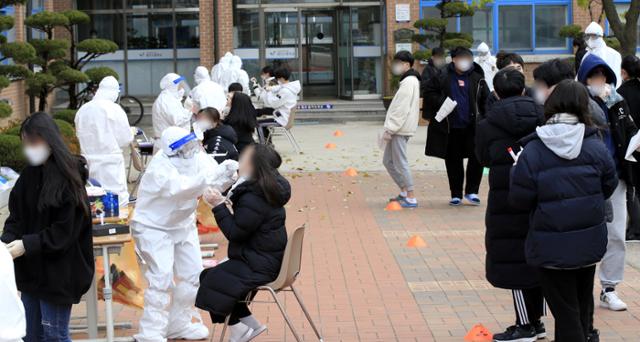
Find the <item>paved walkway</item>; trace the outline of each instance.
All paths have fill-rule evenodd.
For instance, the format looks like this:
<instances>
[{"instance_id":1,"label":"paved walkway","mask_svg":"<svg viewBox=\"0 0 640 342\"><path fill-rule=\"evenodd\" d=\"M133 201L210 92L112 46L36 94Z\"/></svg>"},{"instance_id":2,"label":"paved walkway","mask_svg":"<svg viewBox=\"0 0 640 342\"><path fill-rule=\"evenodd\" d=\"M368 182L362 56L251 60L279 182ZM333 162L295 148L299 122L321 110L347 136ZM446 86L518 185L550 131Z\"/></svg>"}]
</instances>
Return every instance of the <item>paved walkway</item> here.
<instances>
[{"instance_id":1,"label":"paved walkway","mask_svg":"<svg viewBox=\"0 0 640 342\"><path fill-rule=\"evenodd\" d=\"M298 287L326 341L462 341L465 334L474 324L482 323L492 332L498 332L514 320L510 292L492 288L484 278L484 206L451 208L446 205L448 194L445 174L437 171L416 172L417 193L421 201L419 209L390 212L383 210L386 199L395 192L386 174L377 172L363 173L353 179L338 173L288 173L294 189L293 199L288 206L288 227L292 228L304 223L308 225L303 261ZM625 282L620 287L621 296L629 303L629 311L616 313L596 309L596 327L602 330L603 341L638 341L637 327L640 323L640 272L627 266ZM290 341L294 338L288 333L275 305L255 304L255 315L269 325L269 332L256 341ZM291 296L282 294L286 301L286 307L305 341L313 341L315 336ZM137 320L141 311L116 306L118 320ZM426 241L427 246L419 249L406 247L406 240L417 234ZM553 330L553 321L549 316L545 321L549 330ZM220 242L224 251L224 239L218 234L212 238ZM130 334L134 331L118 331L118 335ZM74 312L82 311L79 305Z\"/></svg>"}]
</instances>

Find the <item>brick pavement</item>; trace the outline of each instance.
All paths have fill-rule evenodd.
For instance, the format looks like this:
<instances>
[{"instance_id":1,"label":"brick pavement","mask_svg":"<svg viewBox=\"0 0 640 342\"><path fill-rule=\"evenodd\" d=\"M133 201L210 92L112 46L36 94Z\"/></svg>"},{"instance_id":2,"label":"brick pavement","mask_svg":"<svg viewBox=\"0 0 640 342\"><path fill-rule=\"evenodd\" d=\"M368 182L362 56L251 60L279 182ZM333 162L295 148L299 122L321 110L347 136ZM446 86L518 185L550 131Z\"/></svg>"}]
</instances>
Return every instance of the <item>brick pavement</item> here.
<instances>
[{"instance_id":1,"label":"brick pavement","mask_svg":"<svg viewBox=\"0 0 640 342\"><path fill-rule=\"evenodd\" d=\"M293 184L293 200L288 206L288 227L292 228L306 222L309 228L306 236L302 270L297 286L317 325L321 328L325 341L462 341L467 330L476 323L483 323L494 333L514 321L511 297L507 291L492 288L484 279L483 207L450 208L446 204L448 192L445 173L430 171L415 174L420 209L389 213L383 210L387 198L395 191L384 173L361 173L357 178L349 178L337 173L294 173L288 175ZM631 308L628 312L616 313L596 309L596 325L602 332L603 341L637 341L637 327L640 322L640 272L629 267L620 292ZM288 333L275 305L255 304L255 315L269 325L269 331L257 341L290 341L294 338ZM286 308L305 341L314 341L314 335L292 297L286 295ZM140 311L116 305L117 319L137 321ZM417 249L404 247L411 235L421 235L428 247ZM214 238L225 249L223 238L218 234ZM552 318L546 318L547 327L553 329ZM130 335L133 331L118 331L118 335ZM81 311L80 305L73 313Z\"/></svg>"}]
</instances>

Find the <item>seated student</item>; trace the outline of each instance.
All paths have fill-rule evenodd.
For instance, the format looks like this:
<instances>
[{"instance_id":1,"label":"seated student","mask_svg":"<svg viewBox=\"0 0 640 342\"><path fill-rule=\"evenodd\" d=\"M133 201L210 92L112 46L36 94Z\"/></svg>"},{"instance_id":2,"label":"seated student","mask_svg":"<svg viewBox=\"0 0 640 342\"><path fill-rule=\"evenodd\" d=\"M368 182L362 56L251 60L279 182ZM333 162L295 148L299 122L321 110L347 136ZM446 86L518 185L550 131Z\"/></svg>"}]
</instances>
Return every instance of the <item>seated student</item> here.
<instances>
[{"instance_id":1,"label":"seated student","mask_svg":"<svg viewBox=\"0 0 640 342\"><path fill-rule=\"evenodd\" d=\"M230 315L230 341L249 341L268 329L252 315L246 303L238 302L245 299L248 293L258 287L274 281L279 274L287 241L285 204L289 201L291 194L290 183L277 171L282 161L280 155L269 145L251 145L242 154L240 160L239 179L229 192L226 198L215 190L205 192L204 198L213 208L213 213L222 232L229 241L228 252L228 260L212 268L206 269L200 274L200 286L196 300L197 307L210 313L213 323L225 323L226 316ZM231 210L227 205L227 198L231 203Z\"/></svg>"},{"instance_id":2,"label":"seated student","mask_svg":"<svg viewBox=\"0 0 640 342\"><path fill-rule=\"evenodd\" d=\"M261 81L260 85L254 78L254 87L253 85L254 94L259 97L259 95L263 93L266 88L277 85L277 81L275 80L273 67L269 65L262 68L260 77ZM258 116L273 115L274 108L269 107L264 107L256 109L256 111Z\"/></svg>"},{"instance_id":3,"label":"seated student","mask_svg":"<svg viewBox=\"0 0 640 342\"><path fill-rule=\"evenodd\" d=\"M238 138L234 129L230 126L224 124L221 119L219 112L214 108L208 107L199 111L196 117L198 128L203 134L203 147L208 154L227 154L224 156L215 156L214 159L219 163L229 159L238 160L239 154L235 145L238 143Z\"/></svg>"},{"instance_id":4,"label":"seated student","mask_svg":"<svg viewBox=\"0 0 640 342\"><path fill-rule=\"evenodd\" d=\"M618 182L614 160L599 136L599 131L590 121L588 93L584 86L572 80L563 80L554 88L545 104L545 125L537 128L535 133L520 141L524 147L511 173L509 204L515 208L530 212L530 228L525 244L525 253L528 264L537 268L543 292L555 319L555 341L562 342L599 341L598 332L592 329L594 307L593 290L596 265L603 257L607 249L606 199L613 194Z\"/></svg>"},{"instance_id":5,"label":"seated student","mask_svg":"<svg viewBox=\"0 0 640 342\"><path fill-rule=\"evenodd\" d=\"M285 127L288 123L290 114L297 104L298 96L301 90L301 86L300 81L289 81L290 75L290 71L286 68L282 67L274 70L274 75L279 85L270 87L258 95L265 107L269 107L274 109L273 114L273 118L262 119L257 122L260 128L259 135L261 132L261 143L270 142L269 131L268 127L277 126Z\"/></svg>"},{"instance_id":6,"label":"seated student","mask_svg":"<svg viewBox=\"0 0 640 342\"><path fill-rule=\"evenodd\" d=\"M238 136L238 142L236 146L240 154L248 146L254 143L253 134L257 128L256 112L250 97L243 93L237 92L228 96L228 115L224 118L224 123L232 127Z\"/></svg>"},{"instance_id":7,"label":"seated student","mask_svg":"<svg viewBox=\"0 0 640 342\"><path fill-rule=\"evenodd\" d=\"M515 325L508 327L505 332L493 335L494 341L533 341L546 336L545 326L540 319L544 311L544 301L536 269L527 264L524 245L529 229L529 211L513 208L508 202L510 171L514 162L507 148L512 148L514 153L519 153L520 147L519 140L534 132L537 126L544 124L543 108L530 97L525 95L525 77L517 68L508 67L500 70L494 77L494 91L498 99L490 108L485 118L478 123L476 129L476 154L481 165L489 168L489 188L488 203L485 216L486 278L494 287L512 290L516 317Z\"/></svg>"}]
</instances>

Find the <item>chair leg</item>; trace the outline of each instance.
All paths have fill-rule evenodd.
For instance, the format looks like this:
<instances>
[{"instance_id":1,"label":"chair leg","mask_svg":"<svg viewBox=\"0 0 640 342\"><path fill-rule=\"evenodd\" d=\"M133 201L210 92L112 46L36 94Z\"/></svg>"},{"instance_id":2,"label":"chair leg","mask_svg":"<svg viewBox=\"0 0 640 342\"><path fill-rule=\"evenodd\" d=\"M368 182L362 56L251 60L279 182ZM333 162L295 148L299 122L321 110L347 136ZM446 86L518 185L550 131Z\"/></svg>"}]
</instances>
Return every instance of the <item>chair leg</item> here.
<instances>
[{"instance_id":1,"label":"chair leg","mask_svg":"<svg viewBox=\"0 0 640 342\"><path fill-rule=\"evenodd\" d=\"M292 132L290 130L286 130L286 133L290 140L293 146L297 153L303 152L300 146Z\"/></svg>"},{"instance_id":2,"label":"chair leg","mask_svg":"<svg viewBox=\"0 0 640 342\"><path fill-rule=\"evenodd\" d=\"M132 166L132 158L130 155L129 166L128 164L127 175L127 182L130 182L130 177Z\"/></svg>"},{"instance_id":3,"label":"chair leg","mask_svg":"<svg viewBox=\"0 0 640 342\"><path fill-rule=\"evenodd\" d=\"M278 298L276 293L270 288L266 288L265 290L269 291L281 312L287 324L295 338L297 342L301 342L302 341L294 327L284 308Z\"/></svg>"},{"instance_id":4,"label":"chair leg","mask_svg":"<svg viewBox=\"0 0 640 342\"><path fill-rule=\"evenodd\" d=\"M141 181L141 179L144 173L144 171L142 171L138 176L138 177L135 182L135 184L131 191L130 190L130 195L132 195L136 194L136 193Z\"/></svg>"},{"instance_id":5,"label":"chair leg","mask_svg":"<svg viewBox=\"0 0 640 342\"><path fill-rule=\"evenodd\" d=\"M223 342L224 341L224 337L227 329L230 318L230 315L226 317L223 328L221 334L219 342Z\"/></svg>"},{"instance_id":6,"label":"chair leg","mask_svg":"<svg viewBox=\"0 0 640 342\"><path fill-rule=\"evenodd\" d=\"M320 342L324 341L319 331L313 321L310 315L302 301L301 297L293 286L290 286L291 289L300 306L304 313L311 326Z\"/></svg>"},{"instance_id":7,"label":"chair leg","mask_svg":"<svg viewBox=\"0 0 640 342\"><path fill-rule=\"evenodd\" d=\"M263 126L259 124L258 124L257 128L257 132L258 136L259 144L263 144L265 143L265 139L263 131Z\"/></svg>"},{"instance_id":8,"label":"chair leg","mask_svg":"<svg viewBox=\"0 0 640 342\"><path fill-rule=\"evenodd\" d=\"M216 324L214 323L212 323L211 332L209 340L209 342L213 342L214 340L215 333L216 329Z\"/></svg>"}]
</instances>

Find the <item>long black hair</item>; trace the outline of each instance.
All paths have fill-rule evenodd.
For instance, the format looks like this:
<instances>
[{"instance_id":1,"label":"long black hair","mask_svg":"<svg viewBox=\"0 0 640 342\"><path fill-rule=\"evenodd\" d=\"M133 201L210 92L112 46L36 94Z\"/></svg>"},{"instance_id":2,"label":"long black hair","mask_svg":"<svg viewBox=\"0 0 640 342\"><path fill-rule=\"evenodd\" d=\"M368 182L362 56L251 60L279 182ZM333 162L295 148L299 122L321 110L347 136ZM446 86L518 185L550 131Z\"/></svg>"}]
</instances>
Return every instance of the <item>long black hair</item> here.
<instances>
[{"instance_id":1,"label":"long black hair","mask_svg":"<svg viewBox=\"0 0 640 342\"><path fill-rule=\"evenodd\" d=\"M247 130L253 130L257 127L256 111L250 97L244 93L234 92L231 104L230 111L226 119L226 123L236 128L241 127Z\"/></svg>"},{"instance_id":2,"label":"long black hair","mask_svg":"<svg viewBox=\"0 0 640 342\"><path fill-rule=\"evenodd\" d=\"M253 171L253 178L263 193L268 203L274 207L281 206L283 201L282 194L282 190L283 190L278 181L279 174L278 169L282 163L282 159L279 153L274 148L269 145L263 144L253 144L254 149L252 157Z\"/></svg>"},{"instance_id":3,"label":"long black hair","mask_svg":"<svg viewBox=\"0 0 640 342\"><path fill-rule=\"evenodd\" d=\"M69 195L73 204L82 208L86 215L90 214L85 184L88 172L86 168L84 158L72 154L64 142L58 127L50 115L44 112L35 112L22 123L20 133L21 139L39 138L46 142L50 148L52 154L43 166L43 184L37 209L42 210L47 207L57 207L63 204Z\"/></svg>"}]
</instances>

